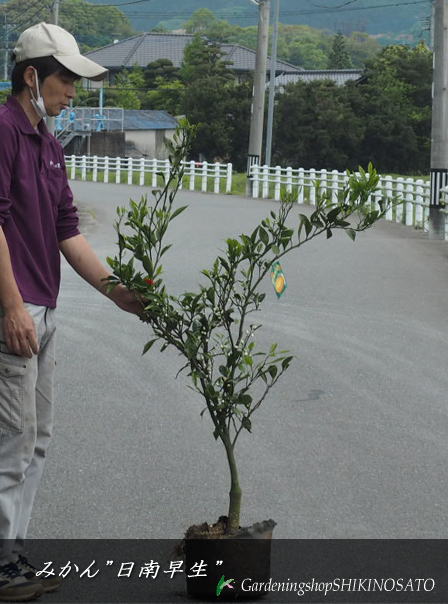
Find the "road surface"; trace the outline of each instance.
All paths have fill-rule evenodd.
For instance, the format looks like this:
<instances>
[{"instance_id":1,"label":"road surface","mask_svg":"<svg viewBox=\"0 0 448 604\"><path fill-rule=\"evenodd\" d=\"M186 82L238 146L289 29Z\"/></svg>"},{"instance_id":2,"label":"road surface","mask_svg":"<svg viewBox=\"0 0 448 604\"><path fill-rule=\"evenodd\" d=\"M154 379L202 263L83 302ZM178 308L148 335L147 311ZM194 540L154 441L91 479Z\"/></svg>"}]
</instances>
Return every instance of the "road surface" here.
<instances>
[{"instance_id":1,"label":"road surface","mask_svg":"<svg viewBox=\"0 0 448 604\"><path fill-rule=\"evenodd\" d=\"M270 284L266 283L267 298L259 318L264 325L259 345L277 342L296 356L292 366L254 418L252 435L243 434L237 449L243 492L243 525L269 518L277 520L276 538L448 538L447 480L448 454L448 243L433 241L409 227L383 222L353 243L345 234L312 242L284 260L284 268L288 281L287 294L278 302ZM190 524L215 520L226 511L229 486L224 450L213 438L209 420L199 416L203 402L186 387L186 377L174 378L181 361L172 350L160 355L157 346L143 358L140 353L151 332L133 316L125 314L88 286L65 263L58 313L58 384L55 434L30 528L30 538L178 538ZM199 269L208 267L227 237L251 230L277 203L269 201L181 192L179 202L190 208L173 223L170 239L175 245L167 256L166 269L168 285L176 292L194 289L200 280ZM74 195L86 218L83 228L101 259L116 252L113 224L116 206L141 196L143 188L73 182Z\"/></svg>"}]
</instances>

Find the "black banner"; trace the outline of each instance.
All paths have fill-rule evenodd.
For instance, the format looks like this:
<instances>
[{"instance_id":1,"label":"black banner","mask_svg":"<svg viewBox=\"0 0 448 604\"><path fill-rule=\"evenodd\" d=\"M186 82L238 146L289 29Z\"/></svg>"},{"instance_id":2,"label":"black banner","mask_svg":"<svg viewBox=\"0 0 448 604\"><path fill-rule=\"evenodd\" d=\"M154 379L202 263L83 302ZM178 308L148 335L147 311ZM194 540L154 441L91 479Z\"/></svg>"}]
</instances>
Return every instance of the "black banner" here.
<instances>
[{"instance_id":1,"label":"black banner","mask_svg":"<svg viewBox=\"0 0 448 604\"><path fill-rule=\"evenodd\" d=\"M58 576L64 579L58 592L44 594L45 601L57 603L142 602L189 602L194 595L210 601L263 599L268 602L385 603L415 602L428 603L448 603L448 540L278 540L274 539L196 540L189 543L187 549L174 540L143 540L29 540L26 545L26 554L31 562L41 570L40 577Z\"/></svg>"}]
</instances>

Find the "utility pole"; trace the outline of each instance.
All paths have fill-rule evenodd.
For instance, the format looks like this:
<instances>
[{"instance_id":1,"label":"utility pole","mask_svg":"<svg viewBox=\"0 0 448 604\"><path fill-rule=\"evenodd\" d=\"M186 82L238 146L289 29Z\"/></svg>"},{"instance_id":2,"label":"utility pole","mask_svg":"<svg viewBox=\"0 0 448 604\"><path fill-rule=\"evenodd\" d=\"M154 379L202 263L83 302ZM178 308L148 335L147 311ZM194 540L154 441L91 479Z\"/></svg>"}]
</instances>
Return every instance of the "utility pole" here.
<instances>
[{"instance_id":1,"label":"utility pole","mask_svg":"<svg viewBox=\"0 0 448 604\"><path fill-rule=\"evenodd\" d=\"M276 89L275 84L277 69L278 44L279 28L280 0L273 0L275 8L274 11L274 23L271 56L270 86L269 93L268 117L267 130L266 153L266 164L270 166L272 157L273 126L275 103L275 95Z\"/></svg>"},{"instance_id":2,"label":"utility pole","mask_svg":"<svg viewBox=\"0 0 448 604\"><path fill-rule=\"evenodd\" d=\"M58 25L59 21L59 10L60 0L54 0L53 4L52 15L53 24ZM53 117L49 117L46 122L47 128L50 133L53 134L55 133L55 118Z\"/></svg>"},{"instance_id":3,"label":"utility pole","mask_svg":"<svg viewBox=\"0 0 448 604\"><path fill-rule=\"evenodd\" d=\"M265 105L266 83L267 60L269 39L269 24L271 0L251 0L259 6L259 12L258 39L254 83L252 110L250 128L250 137L248 155L248 173L251 166L261 162L263 135L264 111Z\"/></svg>"},{"instance_id":4,"label":"utility pole","mask_svg":"<svg viewBox=\"0 0 448 604\"><path fill-rule=\"evenodd\" d=\"M53 7L53 23L56 25L60 24L59 23L59 14L60 0L54 0Z\"/></svg>"},{"instance_id":5,"label":"utility pole","mask_svg":"<svg viewBox=\"0 0 448 604\"><path fill-rule=\"evenodd\" d=\"M4 19L4 36L5 44L4 67L4 80L8 80L8 76L9 54L9 26L8 26L6 13L5 12Z\"/></svg>"},{"instance_id":6,"label":"utility pole","mask_svg":"<svg viewBox=\"0 0 448 604\"><path fill-rule=\"evenodd\" d=\"M433 88L432 130L431 155L431 195L429 213L429 239L445 239L445 231L446 214L440 204L440 189L448 185L448 0L434 0L433 22L432 26L434 34L434 65Z\"/></svg>"}]
</instances>

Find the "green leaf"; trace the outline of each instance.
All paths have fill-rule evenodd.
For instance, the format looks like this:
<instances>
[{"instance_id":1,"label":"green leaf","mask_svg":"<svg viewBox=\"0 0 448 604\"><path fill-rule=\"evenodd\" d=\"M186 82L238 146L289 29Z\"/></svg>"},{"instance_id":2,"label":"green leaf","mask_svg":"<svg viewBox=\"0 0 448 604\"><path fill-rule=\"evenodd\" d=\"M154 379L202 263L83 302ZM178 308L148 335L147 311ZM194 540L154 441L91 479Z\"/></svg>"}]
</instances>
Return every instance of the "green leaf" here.
<instances>
[{"instance_id":1,"label":"green leaf","mask_svg":"<svg viewBox=\"0 0 448 604\"><path fill-rule=\"evenodd\" d=\"M142 354L142 356L146 354L152 347L154 344L159 338L155 338L147 343L144 347Z\"/></svg>"},{"instance_id":2,"label":"green leaf","mask_svg":"<svg viewBox=\"0 0 448 604\"><path fill-rule=\"evenodd\" d=\"M346 231L345 231L347 234L352 240L353 241L355 241L356 235L356 231L352 229L346 229Z\"/></svg>"},{"instance_id":3,"label":"green leaf","mask_svg":"<svg viewBox=\"0 0 448 604\"><path fill-rule=\"evenodd\" d=\"M288 368L290 364L294 357L290 356L284 359L283 358L282 365L282 370L284 370Z\"/></svg>"},{"instance_id":4,"label":"green leaf","mask_svg":"<svg viewBox=\"0 0 448 604\"><path fill-rule=\"evenodd\" d=\"M189 206L183 206L178 208L171 214L169 221L170 220L171 221L184 211Z\"/></svg>"},{"instance_id":5,"label":"green leaf","mask_svg":"<svg viewBox=\"0 0 448 604\"><path fill-rule=\"evenodd\" d=\"M267 232L261 226L259 229L259 235L262 242L265 246L268 245L269 241L269 237Z\"/></svg>"},{"instance_id":6,"label":"green leaf","mask_svg":"<svg viewBox=\"0 0 448 604\"><path fill-rule=\"evenodd\" d=\"M272 379L276 379L274 378L276 377L278 372L278 368L274 365L270 365L272 366L269 366L268 371Z\"/></svg>"},{"instance_id":7,"label":"green leaf","mask_svg":"<svg viewBox=\"0 0 448 604\"><path fill-rule=\"evenodd\" d=\"M245 395L240 396L240 403L244 405L245 407L249 408L253 400L251 396L247 394L243 394Z\"/></svg>"},{"instance_id":8,"label":"green leaf","mask_svg":"<svg viewBox=\"0 0 448 604\"><path fill-rule=\"evenodd\" d=\"M245 415L242 419L242 424L243 428L251 432L252 424L251 425L251 420L246 416Z\"/></svg>"}]
</instances>

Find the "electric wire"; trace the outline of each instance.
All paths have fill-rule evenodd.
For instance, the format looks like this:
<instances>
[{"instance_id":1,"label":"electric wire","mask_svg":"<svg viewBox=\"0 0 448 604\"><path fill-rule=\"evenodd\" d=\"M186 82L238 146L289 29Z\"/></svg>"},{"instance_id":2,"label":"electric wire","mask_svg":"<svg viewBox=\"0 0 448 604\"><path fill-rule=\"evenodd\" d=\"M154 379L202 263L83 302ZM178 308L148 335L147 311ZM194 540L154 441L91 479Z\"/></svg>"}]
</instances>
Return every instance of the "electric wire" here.
<instances>
[{"instance_id":1,"label":"electric wire","mask_svg":"<svg viewBox=\"0 0 448 604\"><path fill-rule=\"evenodd\" d=\"M30 8L32 8L39 5L36 11L30 16L26 16L24 20L20 21L19 23L15 22L14 24L15 26L13 29L9 30L9 34L13 33L18 30L23 29L27 26L32 24L36 16L40 13L42 13L43 8L51 11L51 6L46 6L42 7L42 2L39 0L33 3Z\"/></svg>"},{"instance_id":2,"label":"electric wire","mask_svg":"<svg viewBox=\"0 0 448 604\"><path fill-rule=\"evenodd\" d=\"M338 13L381 9L423 4L428 4L429 0L407 0L403 2L389 2L389 3L366 6L350 6L342 5L335 7L331 7L308 9L287 9L281 11L281 17L289 16L312 15L321 15L331 13ZM144 16L162 18L180 18L189 17L193 14L190 10L181 12L177 11L155 10L150 12L127 12L126 16L140 17ZM253 20L253 15L245 14L247 15L235 14L235 10L229 9L222 9L217 11L217 16L222 18L227 16L245 20Z\"/></svg>"}]
</instances>

